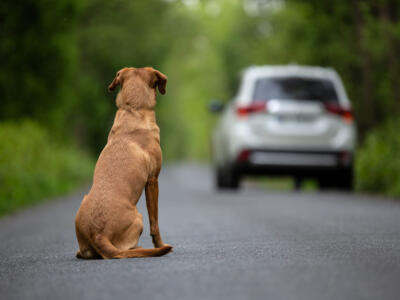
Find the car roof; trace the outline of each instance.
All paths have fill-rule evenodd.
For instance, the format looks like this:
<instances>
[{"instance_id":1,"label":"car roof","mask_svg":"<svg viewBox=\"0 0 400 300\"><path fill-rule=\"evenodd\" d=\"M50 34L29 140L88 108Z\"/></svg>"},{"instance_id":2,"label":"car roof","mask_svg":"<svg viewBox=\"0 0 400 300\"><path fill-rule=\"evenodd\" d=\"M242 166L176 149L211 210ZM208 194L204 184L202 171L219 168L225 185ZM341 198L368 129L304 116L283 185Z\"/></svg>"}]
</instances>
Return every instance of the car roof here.
<instances>
[{"instance_id":1,"label":"car roof","mask_svg":"<svg viewBox=\"0 0 400 300\"><path fill-rule=\"evenodd\" d=\"M316 66L284 65L265 65L263 66L251 66L245 69L241 72L242 76L242 80L240 88L236 97L237 101L242 102L246 102L250 101L255 81L260 78L267 77L284 77L293 76L317 78L324 79L328 79L332 81L338 94L340 103L346 107L350 107L350 103L342 82L339 76L335 70L331 68L320 67Z\"/></svg>"}]
</instances>

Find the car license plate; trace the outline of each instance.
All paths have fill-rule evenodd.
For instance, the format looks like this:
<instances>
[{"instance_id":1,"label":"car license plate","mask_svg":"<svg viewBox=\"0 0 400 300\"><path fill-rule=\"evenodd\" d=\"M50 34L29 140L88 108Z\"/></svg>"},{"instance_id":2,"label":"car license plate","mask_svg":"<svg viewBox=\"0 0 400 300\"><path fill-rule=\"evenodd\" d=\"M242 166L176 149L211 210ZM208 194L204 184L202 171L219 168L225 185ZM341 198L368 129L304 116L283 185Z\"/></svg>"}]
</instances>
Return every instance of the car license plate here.
<instances>
[{"instance_id":1,"label":"car license plate","mask_svg":"<svg viewBox=\"0 0 400 300\"><path fill-rule=\"evenodd\" d=\"M311 122L315 119L313 118L315 117L307 115L303 115L297 114L299 115L278 115L277 118L278 121L284 123L282 122L299 123L306 123Z\"/></svg>"}]
</instances>

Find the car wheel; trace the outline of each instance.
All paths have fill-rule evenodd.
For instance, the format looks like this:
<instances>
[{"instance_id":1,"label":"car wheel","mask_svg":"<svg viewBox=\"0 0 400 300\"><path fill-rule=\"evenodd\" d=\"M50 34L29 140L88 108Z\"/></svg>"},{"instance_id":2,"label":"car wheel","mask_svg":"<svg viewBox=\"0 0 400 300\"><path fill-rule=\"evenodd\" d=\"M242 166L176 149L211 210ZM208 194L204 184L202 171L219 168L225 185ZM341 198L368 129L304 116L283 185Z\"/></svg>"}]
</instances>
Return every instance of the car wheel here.
<instances>
[{"instance_id":1,"label":"car wheel","mask_svg":"<svg viewBox=\"0 0 400 300\"><path fill-rule=\"evenodd\" d=\"M226 168L217 167L216 170L216 188L219 189L238 189L239 187L239 176L238 172L231 167L224 167Z\"/></svg>"},{"instance_id":2,"label":"car wheel","mask_svg":"<svg viewBox=\"0 0 400 300\"><path fill-rule=\"evenodd\" d=\"M335 186L332 183L332 177L328 175L323 175L319 177L318 178L318 185L320 190L325 190L333 188Z\"/></svg>"},{"instance_id":3,"label":"car wheel","mask_svg":"<svg viewBox=\"0 0 400 300\"><path fill-rule=\"evenodd\" d=\"M348 191L352 191L354 188L353 172L353 168L350 168L340 172L338 176L338 187L343 190Z\"/></svg>"},{"instance_id":4,"label":"car wheel","mask_svg":"<svg viewBox=\"0 0 400 300\"><path fill-rule=\"evenodd\" d=\"M349 169L342 170L331 174L327 174L323 175L318 178L318 182L320 190L333 189L337 189L347 191L352 191L354 187L353 180L353 169L351 168L347 168Z\"/></svg>"}]
</instances>

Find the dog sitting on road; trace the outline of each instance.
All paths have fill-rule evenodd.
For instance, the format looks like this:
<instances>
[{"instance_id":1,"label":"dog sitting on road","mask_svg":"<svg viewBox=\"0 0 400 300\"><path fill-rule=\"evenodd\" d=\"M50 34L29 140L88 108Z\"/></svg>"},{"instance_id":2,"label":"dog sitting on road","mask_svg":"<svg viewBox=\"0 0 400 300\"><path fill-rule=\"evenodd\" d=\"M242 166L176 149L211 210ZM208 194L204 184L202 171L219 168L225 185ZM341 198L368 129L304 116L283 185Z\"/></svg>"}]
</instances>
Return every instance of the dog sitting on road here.
<instances>
[{"instance_id":1,"label":"dog sitting on road","mask_svg":"<svg viewBox=\"0 0 400 300\"><path fill-rule=\"evenodd\" d=\"M117 72L116 76L108 88L112 92L119 84L121 88L116 99L118 110L105 147L100 155L95 168L92 187L89 193L85 196L77 213L75 221L76 234L79 246L77 257L86 259L95 258L127 258L161 256L171 251L172 247L163 243L159 230L158 219L158 177L162 162L162 154L159 141L159 129L155 119L156 91L157 86L160 94L165 94L167 78L164 74L150 67L144 68L125 68ZM149 219L151 236L155 249L144 249L138 246L138 241L143 229L142 216L135 207L144 188Z\"/></svg>"}]
</instances>

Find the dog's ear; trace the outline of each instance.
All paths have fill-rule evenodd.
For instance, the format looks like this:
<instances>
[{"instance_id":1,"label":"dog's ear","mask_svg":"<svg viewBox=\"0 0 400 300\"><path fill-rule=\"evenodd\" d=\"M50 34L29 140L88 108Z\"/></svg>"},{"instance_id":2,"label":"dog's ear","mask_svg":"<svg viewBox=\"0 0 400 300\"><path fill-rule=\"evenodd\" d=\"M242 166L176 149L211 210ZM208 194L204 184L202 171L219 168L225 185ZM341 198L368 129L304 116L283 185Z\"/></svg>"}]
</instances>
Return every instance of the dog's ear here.
<instances>
[{"instance_id":1,"label":"dog's ear","mask_svg":"<svg viewBox=\"0 0 400 300\"><path fill-rule=\"evenodd\" d=\"M167 76L160 72L161 71L155 70L154 69L154 73L156 77L155 88L157 85L158 87L158 89L161 94L165 94L166 92L166 90Z\"/></svg>"},{"instance_id":2,"label":"dog's ear","mask_svg":"<svg viewBox=\"0 0 400 300\"><path fill-rule=\"evenodd\" d=\"M110 92L115 90L116 87L121 84L121 71L118 71L114 79L108 87L108 89Z\"/></svg>"}]
</instances>

